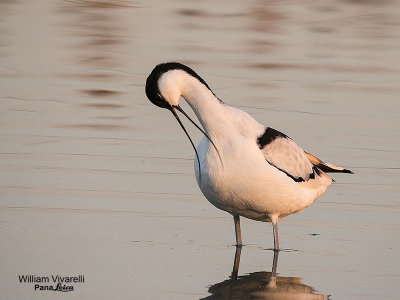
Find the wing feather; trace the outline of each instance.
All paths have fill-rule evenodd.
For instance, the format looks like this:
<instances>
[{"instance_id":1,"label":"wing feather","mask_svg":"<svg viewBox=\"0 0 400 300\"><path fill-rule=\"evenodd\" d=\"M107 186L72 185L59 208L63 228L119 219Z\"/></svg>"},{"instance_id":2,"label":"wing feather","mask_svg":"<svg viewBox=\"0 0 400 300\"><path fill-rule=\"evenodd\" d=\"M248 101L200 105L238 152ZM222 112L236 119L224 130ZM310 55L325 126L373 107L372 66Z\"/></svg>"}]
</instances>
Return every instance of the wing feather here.
<instances>
[{"instance_id":1,"label":"wing feather","mask_svg":"<svg viewBox=\"0 0 400 300\"><path fill-rule=\"evenodd\" d=\"M274 166L281 171L285 173L294 180L298 182L306 181L314 174L313 165L307 157L304 151L294 141L284 134L272 128L268 127L262 135L258 139L258 144L267 162Z\"/></svg>"},{"instance_id":2,"label":"wing feather","mask_svg":"<svg viewBox=\"0 0 400 300\"><path fill-rule=\"evenodd\" d=\"M309 153L305 152L305 154L306 156L313 165L319 168L323 171L328 173L330 172L334 172L349 173L353 174L353 172L347 169L342 168L329 163L327 163L321 160L313 155Z\"/></svg>"}]
</instances>

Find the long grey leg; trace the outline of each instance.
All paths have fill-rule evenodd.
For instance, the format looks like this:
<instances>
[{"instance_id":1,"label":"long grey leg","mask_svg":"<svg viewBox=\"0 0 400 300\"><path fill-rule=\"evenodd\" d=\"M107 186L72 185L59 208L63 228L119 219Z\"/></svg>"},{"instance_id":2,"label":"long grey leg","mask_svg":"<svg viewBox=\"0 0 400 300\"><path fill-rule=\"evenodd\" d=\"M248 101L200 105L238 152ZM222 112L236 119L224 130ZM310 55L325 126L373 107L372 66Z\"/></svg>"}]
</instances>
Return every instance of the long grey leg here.
<instances>
[{"instance_id":1,"label":"long grey leg","mask_svg":"<svg viewBox=\"0 0 400 300\"><path fill-rule=\"evenodd\" d=\"M239 215L235 215L233 216L234 218L235 229L236 241L236 245L237 247L241 247L242 246L241 231L240 226L240 222Z\"/></svg>"},{"instance_id":2,"label":"long grey leg","mask_svg":"<svg viewBox=\"0 0 400 300\"><path fill-rule=\"evenodd\" d=\"M274 251L279 251L279 244L278 237L277 218L271 218L272 223L273 227L274 244Z\"/></svg>"}]
</instances>

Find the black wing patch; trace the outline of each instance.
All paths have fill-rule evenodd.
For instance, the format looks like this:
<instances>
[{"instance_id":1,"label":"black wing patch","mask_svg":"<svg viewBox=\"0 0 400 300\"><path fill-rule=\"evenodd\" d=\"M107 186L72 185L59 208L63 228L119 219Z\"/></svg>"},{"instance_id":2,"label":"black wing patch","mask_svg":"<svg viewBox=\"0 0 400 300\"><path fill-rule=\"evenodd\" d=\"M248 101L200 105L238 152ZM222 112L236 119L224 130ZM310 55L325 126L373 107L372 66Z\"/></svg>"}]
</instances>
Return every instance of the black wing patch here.
<instances>
[{"instance_id":1,"label":"black wing patch","mask_svg":"<svg viewBox=\"0 0 400 300\"><path fill-rule=\"evenodd\" d=\"M273 141L277 138L279 137L282 138L289 138L286 135L272 128L268 127L262 135L258 137L257 142L260 149L262 149Z\"/></svg>"}]
</instances>

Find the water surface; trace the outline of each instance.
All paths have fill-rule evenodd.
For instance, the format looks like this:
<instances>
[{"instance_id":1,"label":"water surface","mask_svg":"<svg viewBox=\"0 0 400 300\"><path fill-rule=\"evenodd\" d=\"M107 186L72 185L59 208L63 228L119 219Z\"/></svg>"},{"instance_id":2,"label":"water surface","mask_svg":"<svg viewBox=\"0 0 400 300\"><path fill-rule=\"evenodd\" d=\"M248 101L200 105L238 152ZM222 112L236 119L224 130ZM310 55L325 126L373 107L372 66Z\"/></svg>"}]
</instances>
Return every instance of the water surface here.
<instances>
[{"instance_id":1,"label":"water surface","mask_svg":"<svg viewBox=\"0 0 400 300\"><path fill-rule=\"evenodd\" d=\"M400 4L396 1L208 1L70 1L0 1L0 252L1 256L0 295L9 299L54 299L54 293L34 291L33 286L19 283L19 274L56 275L85 275L85 284L77 285L71 297L105 299L193 299L216 297L225 291L248 291L241 283L256 285L267 280L272 268L272 230L271 225L242 219L244 246L236 282L230 279L235 255L233 219L229 215L212 207L201 194L195 182L191 146L170 114L153 106L144 95L144 81L155 64L166 61L179 61L193 67L226 103L245 110L262 123L286 133L305 149L321 158L353 170L355 175L338 174L328 192L302 213L284 219L280 224L281 247L291 250L280 253L277 271L281 282L293 283L311 299L380 299L397 299L399 294L400 260L400 205L399 201L400 139L399 102L400 84ZM202 138L193 127L189 129L196 140Z\"/></svg>"}]
</instances>

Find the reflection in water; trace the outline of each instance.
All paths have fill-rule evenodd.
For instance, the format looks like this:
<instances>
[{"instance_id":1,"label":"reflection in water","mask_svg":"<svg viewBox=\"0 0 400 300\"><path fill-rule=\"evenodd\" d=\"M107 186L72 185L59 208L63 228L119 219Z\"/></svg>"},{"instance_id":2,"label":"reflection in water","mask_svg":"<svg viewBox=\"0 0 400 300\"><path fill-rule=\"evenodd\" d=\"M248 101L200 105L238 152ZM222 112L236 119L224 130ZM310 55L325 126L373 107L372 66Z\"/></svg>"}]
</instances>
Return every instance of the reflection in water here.
<instances>
[{"instance_id":1,"label":"reflection in water","mask_svg":"<svg viewBox=\"0 0 400 300\"><path fill-rule=\"evenodd\" d=\"M126 129L124 113L122 109L128 106L120 103L122 94L118 86L119 73L117 69L122 65L119 53L126 43L127 36L132 37L133 28L129 27L125 22L124 15L130 13L128 9L135 7L128 1L93 1L77 0L58 3L58 8L66 18L63 24L63 30L73 42L69 45L73 52L73 60L78 66L79 72L73 71L66 76L76 78L79 83L74 84L73 89L79 92L77 97L80 106L91 116L82 122L75 122L71 124L61 124L60 127L103 131L113 131Z\"/></svg>"},{"instance_id":2,"label":"reflection in water","mask_svg":"<svg viewBox=\"0 0 400 300\"><path fill-rule=\"evenodd\" d=\"M79 52L79 63L87 65L94 68L100 68L111 69L119 63L112 51L117 50L123 44L124 38L121 32L124 32L117 14L114 10L126 7L126 3L119 1L103 1L99 2L93 1L82 1L70 1L60 3L60 9L72 18L68 18L67 26L69 34L78 38L77 44L73 45Z\"/></svg>"},{"instance_id":3,"label":"reflection in water","mask_svg":"<svg viewBox=\"0 0 400 300\"><path fill-rule=\"evenodd\" d=\"M258 1L250 4L249 11L250 20L249 25L249 31L258 33L245 42L249 52L257 54L267 54L277 50L281 45L274 37L273 33L279 32L279 31L285 18L285 14L279 11L276 4L271 1Z\"/></svg>"},{"instance_id":4,"label":"reflection in water","mask_svg":"<svg viewBox=\"0 0 400 300\"><path fill-rule=\"evenodd\" d=\"M239 276L238 275L241 251L242 247L236 247L236 249L233 270L230 279L224 281L213 285L209 288L209 293L213 294L203 299L281 299L308 299L319 300L328 299L328 296L319 294L315 294L313 288L302 283L300 277L292 277L276 276L277 265L279 252L274 252L272 271L268 272L263 271L259 272L254 272L247 275Z\"/></svg>"}]
</instances>

